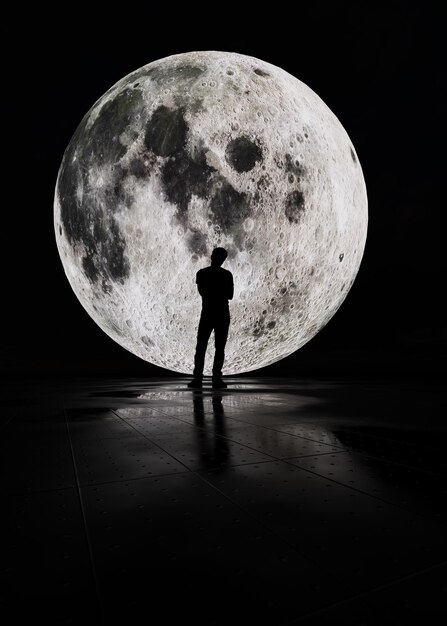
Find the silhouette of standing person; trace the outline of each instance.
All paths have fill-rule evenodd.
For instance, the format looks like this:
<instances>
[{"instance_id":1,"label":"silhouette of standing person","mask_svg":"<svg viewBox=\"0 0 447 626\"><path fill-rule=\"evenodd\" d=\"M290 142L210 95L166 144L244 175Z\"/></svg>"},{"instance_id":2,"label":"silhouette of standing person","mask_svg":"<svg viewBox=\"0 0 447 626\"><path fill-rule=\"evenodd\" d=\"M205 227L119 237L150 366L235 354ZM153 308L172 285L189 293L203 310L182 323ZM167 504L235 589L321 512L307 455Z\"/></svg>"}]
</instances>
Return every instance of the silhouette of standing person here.
<instances>
[{"instance_id":1,"label":"silhouette of standing person","mask_svg":"<svg viewBox=\"0 0 447 626\"><path fill-rule=\"evenodd\" d=\"M211 265L198 271L196 275L196 281L199 293L202 298L202 310L199 323L194 363L193 379L188 383L188 387L201 387L202 383L205 355L210 335L214 329L215 338L215 352L212 373L212 381L213 387L228 387L222 379L222 371L225 355L225 347L227 340L230 321L230 315L228 301L233 298L234 286L232 273L221 266L227 257L227 252L224 248L216 247L211 254Z\"/></svg>"}]
</instances>

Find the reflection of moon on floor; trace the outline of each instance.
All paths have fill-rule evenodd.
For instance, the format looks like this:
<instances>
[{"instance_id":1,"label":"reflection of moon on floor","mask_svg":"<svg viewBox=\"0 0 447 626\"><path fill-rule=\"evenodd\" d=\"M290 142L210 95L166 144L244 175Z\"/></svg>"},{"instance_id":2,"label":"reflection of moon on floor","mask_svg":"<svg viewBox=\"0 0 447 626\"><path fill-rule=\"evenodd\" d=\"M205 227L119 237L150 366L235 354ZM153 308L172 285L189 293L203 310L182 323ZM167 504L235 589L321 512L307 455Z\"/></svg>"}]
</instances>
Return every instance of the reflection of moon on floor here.
<instances>
[{"instance_id":1,"label":"reflection of moon on floor","mask_svg":"<svg viewBox=\"0 0 447 626\"><path fill-rule=\"evenodd\" d=\"M179 372L191 372L201 302L194 283L197 270L209 264L209 256L214 246L224 246L230 254L224 266L234 273L235 295L230 305L231 323L224 370L226 374L253 370L282 359L306 343L329 321L344 299L358 271L366 239L367 219L366 189L359 161L347 134L335 116L311 89L279 68L245 55L215 52L197 52L168 57L141 68L119 81L86 114L68 147L60 169L55 196L55 224L57 244L68 279L83 306L102 329L118 343L140 357L155 364ZM210 341L205 372L210 373L212 345Z\"/></svg>"},{"instance_id":2,"label":"reflection of moon on floor","mask_svg":"<svg viewBox=\"0 0 447 626\"><path fill-rule=\"evenodd\" d=\"M136 397L143 404L118 408L114 411L119 417L151 439L167 433L176 433L179 440L200 437L193 425L213 429L220 417L225 417L226 430L222 430L218 433L223 437L229 436L231 441L274 455L278 453L285 458L293 457L298 445L308 458L322 453L343 452L344 448L335 433L325 423L305 422L309 417L308 408L318 403L322 398L302 397L281 390L281 394L264 392L260 393L232 393L225 392L220 396L214 393L204 393L190 394L169 384L169 388L145 392ZM236 386L247 391L251 385L238 385L231 386L232 392ZM277 416L277 424L272 419L272 415Z\"/></svg>"}]
</instances>

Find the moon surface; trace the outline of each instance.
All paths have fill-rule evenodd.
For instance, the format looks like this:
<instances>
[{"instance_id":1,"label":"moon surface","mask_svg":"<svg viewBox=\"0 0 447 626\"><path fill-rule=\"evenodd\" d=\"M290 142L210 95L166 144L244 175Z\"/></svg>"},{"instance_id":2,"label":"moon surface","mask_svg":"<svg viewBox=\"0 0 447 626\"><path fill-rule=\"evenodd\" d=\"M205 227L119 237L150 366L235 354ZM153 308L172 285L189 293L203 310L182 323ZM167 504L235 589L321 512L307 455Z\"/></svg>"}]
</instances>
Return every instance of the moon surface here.
<instances>
[{"instance_id":1,"label":"moon surface","mask_svg":"<svg viewBox=\"0 0 447 626\"><path fill-rule=\"evenodd\" d=\"M229 253L224 266L234 274L235 295L230 304L231 322L223 374L234 374L258 369L282 359L308 342L332 317L345 298L359 270L367 234L367 194L359 158L344 128L323 101L305 84L278 67L252 57L234 53L210 51L179 54L155 61L129 74L108 90L85 115L65 152L56 183L54 211L56 242L66 275L78 299L99 327L120 345L148 362L183 374L192 372L201 301L195 282L196 271L210 264L212 248L223 245ZM214 347L211 336L206 357L205 374L210 374Z\"/></svg>"}]
</instances>

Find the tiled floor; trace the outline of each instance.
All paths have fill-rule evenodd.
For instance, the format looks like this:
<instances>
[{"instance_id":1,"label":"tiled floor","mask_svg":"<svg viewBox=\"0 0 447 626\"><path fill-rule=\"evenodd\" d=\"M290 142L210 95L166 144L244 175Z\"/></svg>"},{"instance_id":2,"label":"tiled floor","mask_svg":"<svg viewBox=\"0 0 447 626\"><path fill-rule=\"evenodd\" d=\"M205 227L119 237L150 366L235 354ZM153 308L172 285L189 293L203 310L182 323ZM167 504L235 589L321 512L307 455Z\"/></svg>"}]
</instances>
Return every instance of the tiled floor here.
<instances>
[{"instance_id":1,"label":"tiled floor","mask_svg":"<svg viewBox=\"0 0 447 626\"><path fill-rule=\"evenodd\" d=\"M446 482L447 466L446 409L441 387L424 383L367 383L239 378L229 379L229 388L217 393L207 386L200 392L186 389L187 378L173 379L80 381L12 385L2 415L0 448L2 463L0 482L3 504L1 613L4 624L129 624L134 623L215 625L228 624L284 625L301 624L395 624L415 618L426 623L442 623L446 616L447 583Z\"/></svg>"}]
</instances>

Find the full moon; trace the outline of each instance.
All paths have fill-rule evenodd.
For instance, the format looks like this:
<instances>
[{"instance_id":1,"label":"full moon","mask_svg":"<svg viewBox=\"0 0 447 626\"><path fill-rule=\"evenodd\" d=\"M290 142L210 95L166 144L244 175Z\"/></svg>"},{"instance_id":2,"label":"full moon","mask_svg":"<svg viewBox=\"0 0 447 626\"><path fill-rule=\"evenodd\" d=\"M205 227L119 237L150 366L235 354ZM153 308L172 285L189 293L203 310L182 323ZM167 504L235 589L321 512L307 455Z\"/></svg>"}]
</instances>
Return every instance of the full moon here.
<instances>
[{"instance_id":1,"label":"full moon","mask_svg":"<svg viewBox=\"0 0 447 626\"><path fill-rule=\"evenodd\" d=\"M120 345L148 362L181 373L192 373L201 301L195 282L196 271L210 264L212 248L222 246L229 252L224 267L233 273L235 289L230 306L231 322L223 374L236 374L267 366L293 353L318 333L339 308L354 281L362 259L367 233L367 193L357 153L341 123L314 91L284 70L258 59L235 53L203 51L170 56L141 67L112 86L85 115L65 151L56 183L54 214L56 241L66 275L78 299L99 327ZM210 374L214 347L211 336L206 357L205 374Z\"/></svg>"}]
</instances>

